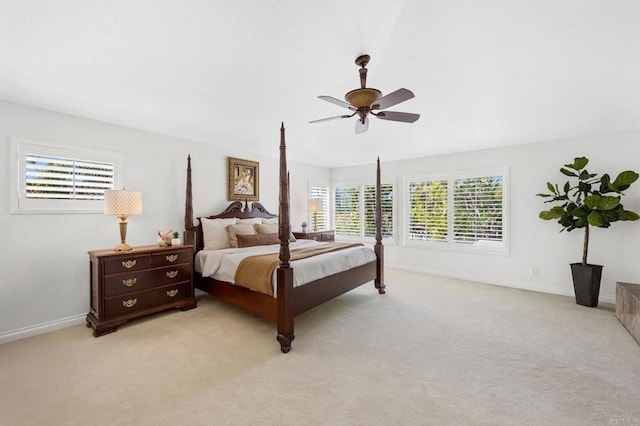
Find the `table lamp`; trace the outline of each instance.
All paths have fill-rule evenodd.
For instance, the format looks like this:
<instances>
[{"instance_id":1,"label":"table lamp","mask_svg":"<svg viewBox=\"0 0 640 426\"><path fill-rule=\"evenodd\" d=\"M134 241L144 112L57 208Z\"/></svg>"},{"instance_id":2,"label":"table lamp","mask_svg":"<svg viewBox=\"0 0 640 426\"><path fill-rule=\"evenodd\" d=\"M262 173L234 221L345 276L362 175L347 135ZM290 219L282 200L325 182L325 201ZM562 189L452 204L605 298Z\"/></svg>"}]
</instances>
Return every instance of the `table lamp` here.
<instances>
[{"instance_id":1,"label":"table lamp","mask_svg":"<svg viewBox=\"0 0 640 426\"><path fill-rule=\"evenodd\" d=\"M113 251L129 251L133 249L126 243L127 221L128 214L142 214L142 199L141 192L122 190L105 190L104 195L104 214L117 215L119 220L121 243Z\"/></svg>"},{"instance_id":2,"label":"table lamp","mask_svg":"<svg viewBox=\"0 0 640 426\"><path fill-rule=\"evenodd\" d=\"M322 200L320 199L310 199L308 202L308 212L312 212L313 222L313 231L316 232L317 230L317 213L321 210L322 206Z\"/></svg>"}]
</instances>

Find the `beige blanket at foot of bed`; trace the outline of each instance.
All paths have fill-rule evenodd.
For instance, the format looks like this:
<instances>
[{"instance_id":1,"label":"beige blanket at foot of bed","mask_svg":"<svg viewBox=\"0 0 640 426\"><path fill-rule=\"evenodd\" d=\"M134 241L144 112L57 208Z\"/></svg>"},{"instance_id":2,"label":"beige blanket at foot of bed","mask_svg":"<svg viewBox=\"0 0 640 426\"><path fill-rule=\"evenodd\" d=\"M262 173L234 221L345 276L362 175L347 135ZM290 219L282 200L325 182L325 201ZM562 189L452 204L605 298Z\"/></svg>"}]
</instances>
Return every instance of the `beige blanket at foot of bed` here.
<instances>
[{"instance_id":1,"label":"beige blanket at foot of bed","mask_svg":"<svg viewBox=\"0 0 640 426\"><path fill-rule=\"evenodd\" d=\"M278 253L267 254L250 256L242 260L237 269L234 280L235 284L272 296L274 295L274 287L272 283L273 272L280 262ZM363 245L360 243L338 243L334 242L324 244L320 246L295 249L291 250L290 254L291 256L290 261L298 260L330 252Z\"/></svg>"}]
</instances>

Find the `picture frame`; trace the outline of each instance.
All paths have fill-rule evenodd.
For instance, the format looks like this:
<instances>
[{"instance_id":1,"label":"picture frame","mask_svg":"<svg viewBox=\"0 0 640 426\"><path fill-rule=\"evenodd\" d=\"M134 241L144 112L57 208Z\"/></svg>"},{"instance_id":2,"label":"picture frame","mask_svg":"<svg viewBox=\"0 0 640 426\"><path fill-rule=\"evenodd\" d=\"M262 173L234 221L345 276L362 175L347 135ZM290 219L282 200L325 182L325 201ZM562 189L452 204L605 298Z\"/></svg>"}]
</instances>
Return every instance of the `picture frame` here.
<instances>
[{"instance_id":1,"label":"picture frame","mask_svg":"<svg viewBox=\"0 0 640 426\"><path fill-rule=\"evenodd\" d=\"M259 201L259 163L257 162L243 159L228 157L228 200L255 201Z\"/></svg>"}]
</instances>

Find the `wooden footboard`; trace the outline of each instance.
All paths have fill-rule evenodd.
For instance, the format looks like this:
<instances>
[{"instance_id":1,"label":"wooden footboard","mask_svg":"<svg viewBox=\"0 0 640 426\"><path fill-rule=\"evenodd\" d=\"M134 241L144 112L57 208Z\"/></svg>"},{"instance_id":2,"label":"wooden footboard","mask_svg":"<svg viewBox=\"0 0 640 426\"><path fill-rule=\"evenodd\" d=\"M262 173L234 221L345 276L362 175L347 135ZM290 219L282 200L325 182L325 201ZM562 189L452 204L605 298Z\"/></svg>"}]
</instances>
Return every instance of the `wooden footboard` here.
<instances>
[{"instance_id":1,"label":"wooden footboard","mask_svg":"<svg viewBox=\"0 0 640 426\"><path fill-rule=\"evenodd\" d=\"M294 296L293 303L294 315L298 315L364 284L376 280L377 262L371 262L294 288L293 292ZM195 287L219 298L242 309L273 322L277 322L277 315L276 298L265 294L226 282L203 276L199 272L194 272L194 283Z\"/></svg>"},{"instance_id":2,"label":"wooden footboard","mask_svg":"<svg viewBox=\"0 0 640 426\"><path fill-rule=\"evenodd\" d=\"M291 349L291 343L295 337L293 333L293 321L294 317L362 285L377 279L377 260L294 288L282 288L282 285L288 285L288 277L281 274L290 274L292 284L294 268L283 269L278 271L278 284L279 291L276 298L240 286L206 277L194 272L195 287L244 310L278 324L278 340L281 344L281 350L286 353Z\"/></svg>"}]
</instances>

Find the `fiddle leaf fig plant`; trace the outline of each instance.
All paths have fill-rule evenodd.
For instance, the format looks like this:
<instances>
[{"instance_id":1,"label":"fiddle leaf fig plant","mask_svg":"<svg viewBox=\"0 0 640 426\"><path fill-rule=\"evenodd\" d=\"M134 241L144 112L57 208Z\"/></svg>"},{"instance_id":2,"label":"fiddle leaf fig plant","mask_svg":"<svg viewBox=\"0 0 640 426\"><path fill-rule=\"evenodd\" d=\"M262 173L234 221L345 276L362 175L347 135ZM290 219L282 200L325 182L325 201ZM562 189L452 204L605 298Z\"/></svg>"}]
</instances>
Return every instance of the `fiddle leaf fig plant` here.
<instances>
[{"instance_id":1,"label":"fiddle leaf fig plant","mask_svg":"<svg viewBox=\"0 0 640 426\"><path fill-rule=\"evenodd\" d=\"M598 175L594 173L589 173L585 168L590 161L585 157L576 157L573 163L564 165L559 172L573 179L568 181L560 188L557 184L547 183L548 193L535 194L544 198L549 198L545 203L559 203L549 210L544 210L539 213L539 217L544 220L556 220L562 227L561 232L565 230L569 232L578 228L585 228L584 238L582 264L587 266L587 260L589 240L589 225L607 229L614 221L634 221L640 219L637 213L625 209L621 202L623 191L629 188L639 178L639 174L633 171L623 171L612 181L609 174Z\"/></svg>"}]
</instances>

